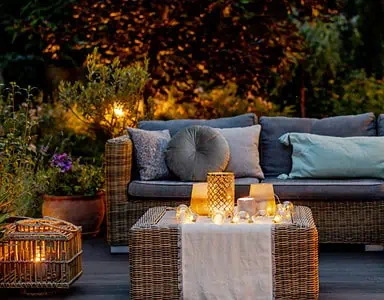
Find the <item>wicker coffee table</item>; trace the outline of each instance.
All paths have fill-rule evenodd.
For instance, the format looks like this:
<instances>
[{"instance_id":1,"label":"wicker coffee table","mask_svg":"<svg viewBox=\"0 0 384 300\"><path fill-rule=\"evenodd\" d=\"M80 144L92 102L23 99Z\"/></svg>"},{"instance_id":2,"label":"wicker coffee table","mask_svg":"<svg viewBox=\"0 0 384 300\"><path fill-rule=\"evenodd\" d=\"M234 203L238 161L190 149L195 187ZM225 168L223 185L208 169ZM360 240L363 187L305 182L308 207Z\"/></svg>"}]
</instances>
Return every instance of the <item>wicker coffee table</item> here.
<instances>
[{"instance_id":1,"label":"wicker coffee table","mask_svg":"<svg viewBox=\"0 0 384 300\"><path fill-rule=\"evenodd\" d=\"M165 222L161 220L167 209L166 207L156 207L148 210L131 229L129 234L131 295L131 299L181 299L180 271L181 267L180 234L180 226L174 222ZM278 224L274 225L274 286L275 299L293 300L302 299L317 299L319 290L318 271L318 235L311 211L308 207L296 206L292 224Z\"/></svg>"}]
</instances>

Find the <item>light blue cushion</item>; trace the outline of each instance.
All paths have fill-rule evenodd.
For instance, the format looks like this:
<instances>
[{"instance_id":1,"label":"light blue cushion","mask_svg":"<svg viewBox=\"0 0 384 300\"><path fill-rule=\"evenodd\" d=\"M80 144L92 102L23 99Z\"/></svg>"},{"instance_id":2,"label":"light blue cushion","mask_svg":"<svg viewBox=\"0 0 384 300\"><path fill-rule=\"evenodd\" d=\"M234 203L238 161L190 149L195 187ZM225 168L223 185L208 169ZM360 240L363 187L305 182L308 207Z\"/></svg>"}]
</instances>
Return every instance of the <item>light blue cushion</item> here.
<instances>
[{"instance_id":1,"label":"light blue cushion","mask_svg":"<svg viewBox=\"0 0 384 300\"><path fill-rule=\"evenodd\" d=\"M260 124L262 128L260 140L261 160L261 166L266 177L275 177L282 173L288 173L291 168L291 157L292 151L290 147L284 147L279 141L279 137L286 133L292 132L299 133L307 133L328 136L342 137L365 136L376 136L376 121L373 113L365 113L365 114L345 116L340 116L321 119L301 118L273 117L260 117Z\"/></svg>"},{"instance_id":2,"label":"light blue cushion","mask_svg":"<svg viewBox=\"0 0 384 300\"><path fill-rule=\"evenodd\" d=\"M301 133L286 133L279 138L280 142L286 146L292 146L292 167L291 172L287 175L281 175L278 177L282 179L289 178L379 178L384 179L384 137L335 137Z\"/></svg>"}]
</instances>

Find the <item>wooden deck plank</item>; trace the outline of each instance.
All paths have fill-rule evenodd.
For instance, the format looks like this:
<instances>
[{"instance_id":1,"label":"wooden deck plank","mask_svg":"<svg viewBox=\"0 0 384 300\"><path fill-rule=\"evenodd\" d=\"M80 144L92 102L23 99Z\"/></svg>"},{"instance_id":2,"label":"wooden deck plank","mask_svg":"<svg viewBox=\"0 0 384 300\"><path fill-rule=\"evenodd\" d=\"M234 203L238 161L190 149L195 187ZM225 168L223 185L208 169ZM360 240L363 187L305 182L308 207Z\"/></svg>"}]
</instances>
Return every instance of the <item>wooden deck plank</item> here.
<instances>
[{"instance_id":1,"label":"wooden deck plank","mask_svg":"<svg viewBox=\"0 0 384 300\"><path fill-rule=\"evenodd\" d=\"M329 300L380 300L384 299L384 252L364 252L355 247L345 248L336 252L335 247L321 247L320 256L320 299ZM94 300L104 299L111 300L129 299L129 267L127 254L111 255L107 243L101 238L84 240L84 257L83 266L84 274L69 291L54 296L37 298L37 299ZM0 290L0 299L30 300L32 298L19 296L16 292Z\"/></svg>"}]
</instances>

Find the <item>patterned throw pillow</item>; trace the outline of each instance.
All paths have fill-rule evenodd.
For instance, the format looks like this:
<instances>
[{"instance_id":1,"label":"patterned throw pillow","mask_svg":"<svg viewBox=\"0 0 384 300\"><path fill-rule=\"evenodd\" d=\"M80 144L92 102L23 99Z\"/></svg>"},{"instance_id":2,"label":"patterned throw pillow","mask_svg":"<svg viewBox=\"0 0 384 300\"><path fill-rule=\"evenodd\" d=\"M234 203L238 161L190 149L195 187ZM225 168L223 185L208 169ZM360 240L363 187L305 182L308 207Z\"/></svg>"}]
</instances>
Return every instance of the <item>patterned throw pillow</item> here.
<instances>
[{"instance_id":1,"label":"patterned throw pillow","mask_svg":"<svg viewBox=\"0 0 384 300\"><path fill-rule=\"evenodd\" d=\"M129 128L128 129L129 134L133 142L134 148L134 155L141 180L145 181L163 179L170 177L170 173L165 161L165 151L171 138L170 135L169 130L157 131L148 131L139 129Z\"/></svg>"}]
</instances>

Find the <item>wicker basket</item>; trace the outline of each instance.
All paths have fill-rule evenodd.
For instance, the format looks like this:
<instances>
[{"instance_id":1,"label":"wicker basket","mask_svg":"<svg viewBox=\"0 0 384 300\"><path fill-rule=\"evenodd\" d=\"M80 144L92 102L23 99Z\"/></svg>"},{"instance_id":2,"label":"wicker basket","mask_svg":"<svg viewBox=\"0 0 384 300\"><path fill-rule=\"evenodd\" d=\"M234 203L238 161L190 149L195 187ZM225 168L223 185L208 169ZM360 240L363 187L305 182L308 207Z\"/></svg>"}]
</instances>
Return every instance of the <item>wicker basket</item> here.
<instances>
[{"instance_id":1,"label":"wicker basket","mask_svg":"<svg viewBox=\"0 0 384 300\"><path fill-rule=\"evenodd\" d=\"M7 227L0 243L0 288L14 288L27 289L24 291L37 292L41 295L43 291L53 291L56 289L66 289L82 275L82 251L81 228L67 222L56 219L46 217L42 219L27 219L15 222Z\"/></svg>"}]
</instances>

